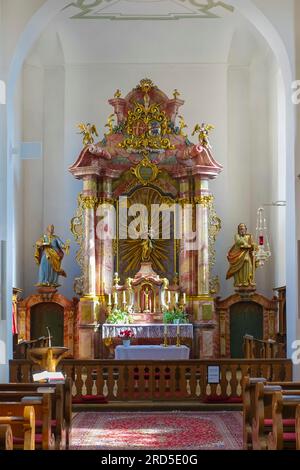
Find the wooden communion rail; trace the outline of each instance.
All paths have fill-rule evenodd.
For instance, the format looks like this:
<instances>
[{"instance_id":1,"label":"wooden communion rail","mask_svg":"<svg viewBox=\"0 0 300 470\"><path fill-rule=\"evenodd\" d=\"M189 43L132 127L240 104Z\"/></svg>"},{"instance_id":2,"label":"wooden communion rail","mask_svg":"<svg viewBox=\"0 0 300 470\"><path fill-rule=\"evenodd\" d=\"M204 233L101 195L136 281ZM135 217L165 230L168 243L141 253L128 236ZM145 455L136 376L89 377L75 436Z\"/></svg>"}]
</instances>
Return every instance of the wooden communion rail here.
<instances>
[{"instance_id":1,"label":"wooden communion rail","mask_svg":"<svg viewBox=\"0 0 300 470\"><path fill-rule=\"evenodd\" d=\"M242 394L242 380L245 375L256 377L263 377L270 381L292 381L292 362L286 359L270 360L247 360L223 359L219 360L156 361L127 361L105 360L63 360L58 367L63 373L73 381L72 394L74 398L87 395L103 395L109 402L148 401L205 401L222 399L227 400L240 398ZM39 367L26 360L12 360L10 364L10 382L31 382L32 374ZM218 383L209 383L209 366L218 366L220 374L216 376Z\"/></svg>"}]
</instances>

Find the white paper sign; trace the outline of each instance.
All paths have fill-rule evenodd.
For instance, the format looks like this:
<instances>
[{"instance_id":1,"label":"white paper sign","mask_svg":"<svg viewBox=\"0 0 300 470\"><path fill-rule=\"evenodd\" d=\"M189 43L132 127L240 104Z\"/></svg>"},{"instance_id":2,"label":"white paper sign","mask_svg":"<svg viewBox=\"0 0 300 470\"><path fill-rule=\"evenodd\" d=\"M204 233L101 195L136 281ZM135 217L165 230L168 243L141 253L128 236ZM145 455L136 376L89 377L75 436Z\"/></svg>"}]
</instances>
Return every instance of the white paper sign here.
<instances>
[{"instance_id":1,"label":"white paper sign","mask_svg":"<svg viewBox=\"0 0 300 470\"><path fill-rule=\"evenodd\" d=\"M220 382L220 367L218 366L208 366L207 376L208 378L208 384L219 384Z\"/></svg>"}]
</instances>

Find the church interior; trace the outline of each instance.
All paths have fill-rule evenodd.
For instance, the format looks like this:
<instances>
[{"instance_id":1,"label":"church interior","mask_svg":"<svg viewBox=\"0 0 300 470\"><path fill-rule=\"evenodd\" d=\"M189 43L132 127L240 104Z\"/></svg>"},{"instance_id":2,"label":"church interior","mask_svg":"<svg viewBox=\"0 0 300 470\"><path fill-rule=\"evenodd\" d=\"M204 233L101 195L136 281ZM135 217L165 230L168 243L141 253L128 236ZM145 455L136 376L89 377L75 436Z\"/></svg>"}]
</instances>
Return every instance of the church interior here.
<instances>
[{"instance_id":1,"label":"church interior","mask_svg":"<svg viewBox=\"0 0 300 470\"><path fill-rule=\"evenodd\" d=\"M101 451L300 450L300 312L299 308L300 172L300 26L300 3L295 0L78 0L0 0L0 450L94 450Z\"/></svg>"}]
</instances>

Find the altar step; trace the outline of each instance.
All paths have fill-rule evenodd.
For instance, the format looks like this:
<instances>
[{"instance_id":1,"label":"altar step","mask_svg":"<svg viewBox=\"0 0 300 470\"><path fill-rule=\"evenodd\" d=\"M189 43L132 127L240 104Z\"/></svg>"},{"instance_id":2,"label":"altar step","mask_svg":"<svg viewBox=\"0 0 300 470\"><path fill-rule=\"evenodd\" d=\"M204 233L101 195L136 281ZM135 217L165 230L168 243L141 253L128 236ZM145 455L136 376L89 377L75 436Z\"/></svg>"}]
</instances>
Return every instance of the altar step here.
<instances>
[{"instance_id":1,"label":"altar step","mask_svg":"<svg viewBox=\"0 0 300 470\"><path fill-rule=\"evenodd\" d=\"M156 401L138 401L122 402L115 401L107 404L79 404L73 405L73 412L82 411L96 411L107 412L116 410L127 411L133 410L140 411L154 411L152 410L161 411L171 410L202 411L242 411L242 403L213 403L174 401L154 402Z\"/></svg>"}]
</instances>

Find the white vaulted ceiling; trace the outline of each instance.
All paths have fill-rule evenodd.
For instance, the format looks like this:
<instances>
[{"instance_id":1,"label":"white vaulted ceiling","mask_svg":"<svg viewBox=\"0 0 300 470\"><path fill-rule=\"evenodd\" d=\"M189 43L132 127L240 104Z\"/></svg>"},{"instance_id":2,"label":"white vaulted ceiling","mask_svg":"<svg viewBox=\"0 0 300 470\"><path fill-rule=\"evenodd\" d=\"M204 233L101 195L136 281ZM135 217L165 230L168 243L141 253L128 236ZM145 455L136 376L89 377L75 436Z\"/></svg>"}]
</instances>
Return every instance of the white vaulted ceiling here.
<instances>
[{"instance_id":1,"label":"white vaulted ceiling","mask_svg":"<svg viewBox=\"0 0 300 470\"><path fill-rule=\"evenodd\" d=\"M73 2L66 7L71 18L76 20L101 19L123 20L130 19L162 19L169 20L183 18L196 18L207 19L221 17L234 11L234 8L224 1L206 0L89 0L78 0Z\"/></svg>"},{"instance_id":2,"label":"white vaulted ceiling","mask_svg":"<svg viewBox=\"0 0 300 470\"><path fill-rule=\"evenodd\" d=\"M96 63L175 63L204 64L227 63L236 30L243 31L244 40L240 47L247 52L243 62L247 62L249 53L255 46L258 33L254 31L252 26L235 11L228 10L226 3L197 0L122 0L118 1L108 0L78 0L66 6L44 32L33 51L45 65L50 65L60 60L56 52L58 40L64 55L63 62L73 64ZM204 5L213 7L204 11L209 17L202 15ZM113 11L115 16L122 20L111 20ZM188 11L190 16L183 15ZM156 20L152 15L156 12Z\"/></svg>"}]
</instances>

